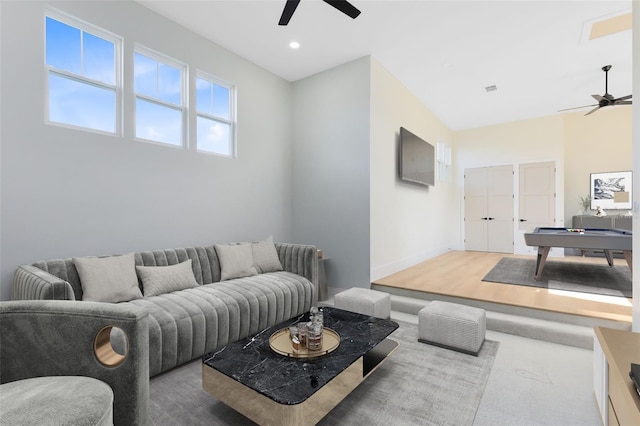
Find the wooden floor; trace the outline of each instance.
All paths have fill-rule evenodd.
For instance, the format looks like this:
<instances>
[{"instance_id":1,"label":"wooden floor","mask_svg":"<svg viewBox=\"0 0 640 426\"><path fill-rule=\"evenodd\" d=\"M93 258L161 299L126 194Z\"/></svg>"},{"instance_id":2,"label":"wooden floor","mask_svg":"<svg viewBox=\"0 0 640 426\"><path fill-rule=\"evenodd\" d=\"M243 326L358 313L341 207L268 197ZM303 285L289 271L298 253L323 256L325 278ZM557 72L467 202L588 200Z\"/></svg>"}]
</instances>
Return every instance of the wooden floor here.
<instances>
[{"instance_id":1,"label":"wooden floor","mask_svg":"<svg viewBox=\"0 0 640 426\"><path fill-rule=\"evenodd\" d=\"M503 257L531 258L531 256L515 255L507 255L499 253L452 251L381 279L374 281L375 286L385 286L408 290L515 306L629 323L632 321L632 299L572 292L563 292L540 288L485 282L481 280L495 265ZM562 258L553 258L552 261L567 261L606 264L605 258L571 256ZM615 264L625 264L624 259L614 259Z\"/></svg>"}]
</instances>

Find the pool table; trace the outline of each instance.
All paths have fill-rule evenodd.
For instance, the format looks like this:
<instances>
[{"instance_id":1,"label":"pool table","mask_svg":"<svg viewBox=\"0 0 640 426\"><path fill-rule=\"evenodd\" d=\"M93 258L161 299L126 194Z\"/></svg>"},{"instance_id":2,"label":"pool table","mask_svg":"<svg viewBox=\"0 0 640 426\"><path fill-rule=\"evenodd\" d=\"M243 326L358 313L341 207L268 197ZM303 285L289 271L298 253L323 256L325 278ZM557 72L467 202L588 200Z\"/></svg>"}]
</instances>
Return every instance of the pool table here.
<instances>
[{"instance_id":1,"label":"pool table","mask_svg":"<svg viewBox=\"0 0 640 426\"><path fill-rule=\"evenodd\" d=\"M609 266L613 266L613 259L611 251L616 250L622 251L624 257L630 269L632 269L632 231L619 229L602 229L556 228L540 227L529 233L524 234L526 244L529 246L538 246L535 280L540 279L549 252L552 247L557 247L583 249L603 249Z\"/></svg>"}]
</instances>

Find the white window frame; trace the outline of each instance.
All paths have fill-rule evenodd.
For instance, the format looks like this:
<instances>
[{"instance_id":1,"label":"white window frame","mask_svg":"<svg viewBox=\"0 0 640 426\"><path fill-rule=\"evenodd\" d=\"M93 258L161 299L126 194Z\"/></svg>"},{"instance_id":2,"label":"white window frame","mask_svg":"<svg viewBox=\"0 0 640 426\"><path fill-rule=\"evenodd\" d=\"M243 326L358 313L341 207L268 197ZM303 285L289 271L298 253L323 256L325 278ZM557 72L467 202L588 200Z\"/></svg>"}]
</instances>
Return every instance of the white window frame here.
<instances>
[{"instance_id":1,"label":"white window frame","mask_svg":"<svg viewBox=\"0 0 640 426\"><path fill-rule=\"evenodd\" d=\"M209 82L229 89L229 120L212 114L198 112L197 103L195 108L196 122L198 117L201 117L230 125L231 130L230 141L231 146L229 154L222 154L204 150L200 150L198 146L198 137L196 129L195 143L197 152L205 154L228 158L237 158L236 135L236 89L235 85L229 83L204 71L197 70L196 75L196 83L198 78L200 78ZM196 91L196 101L197 99L197 89Z\"/></svg>"},{"instance_id":2,"label":"white window frame","mask_svg":"<svg viewBox=\"0 0 640 426\"><path fill-rule=\"evenodd\" d=\"M123 67L122 54L123 38L106 30L62 12L48 7L43 14L43 40L44 52L43 56L44 70L44 124L95 133L121 137L123 117L122 95ZM106 40L114 44L114 84L110 84L51 66L47 64L46 51L47 40L46 31L46 25L47 17ZM56 75L101 88L115 91L115 130L112 132L50 120L49 78L50 74Z\"/></svg>"},{"instance_id":3,"label":"white window frame","mask_svg":"<svg viewBox=\"0 0 640 426\"><path fill-rule=\"evenodd\" d=\"M180 149L188 149L188 138L189 134L187 120L189 110L188 105L187 80L188 80L188 65L168 56L139 44L135 42L132 57L132 64L134 105L133 130L133 136L134 140ZM181 73L181 105L177 105L160 99L137 93L135 90L135 56L136 52L140 54L154 60L176 68L180 69ZM139 99L161 106L181 111L181 144L177 145L151 139L141 138L137 136L137 113L136 100Z\"/></svg>"},{"instance_id":4,"label":"white window frame","mask_svg":"<svg viewBox=\"0 0 640 426\"><path fill-rule=\"evenodd\" d=\"M451 146L446 143L442 141L437 141L437 171L438 181L448 183L450 183L452 179L452 173L451 169L452 163L452 150Z\"/></svg>"}]
</instances>

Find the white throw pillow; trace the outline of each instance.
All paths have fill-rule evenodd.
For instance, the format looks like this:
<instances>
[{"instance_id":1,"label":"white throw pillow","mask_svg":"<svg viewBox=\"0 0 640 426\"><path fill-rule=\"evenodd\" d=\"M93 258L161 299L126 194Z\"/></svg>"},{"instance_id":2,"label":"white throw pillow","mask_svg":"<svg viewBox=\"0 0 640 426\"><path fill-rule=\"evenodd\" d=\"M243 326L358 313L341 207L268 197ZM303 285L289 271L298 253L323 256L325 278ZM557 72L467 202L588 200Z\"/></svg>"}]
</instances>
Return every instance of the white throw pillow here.
<instances>
[{"instance_id":1,"label":"white throw pillow","mask_svg":"<svg viewBox=\"0 0 640 426\"><path fill-rule=\"evenodd\" d=\"M144 298L184 289L197 287L198 285L193 272L192 265L192 259L177 264L165 266L136 266L136 270L142 282L144 294Z\"/></svg>"},{"instance_id":2,"label":"white throw pillow","mask_svg":"<svg viewBox=\"0 0 640 426\"><path fill-rule=\"evenodd\" d=\"M221 281L237 278L256 275L257 271L254 265L252 247L250 243L241 243L243 244L220 245L218 244L214 246L221 266Z\"/></svg>"},{"instance_id":3,"label":"white throw pillow","mask_svg":"<svg viewBox=\"0 0 640 426\"><path fill-rule=\"evenodd\" d=\"M138 280L136 274L134 253L122 255L105 257L94 257L72 258L79 275L83 292L82 300L89 301L115 303L142 298L142 294L138 286Z\"/></svg>"},{"instance_id":4,"label":"white throw pillow","mask_svg":"<svg viewBox=\"0 0 640 426\"><path fill-rule=\"evenodd\" d=\"M264 240L252 243L252 250L255 267L259 273L264 273L282 271L283 268L273 241L273 237L271 236Z\"/></svg>"}]
</instances>

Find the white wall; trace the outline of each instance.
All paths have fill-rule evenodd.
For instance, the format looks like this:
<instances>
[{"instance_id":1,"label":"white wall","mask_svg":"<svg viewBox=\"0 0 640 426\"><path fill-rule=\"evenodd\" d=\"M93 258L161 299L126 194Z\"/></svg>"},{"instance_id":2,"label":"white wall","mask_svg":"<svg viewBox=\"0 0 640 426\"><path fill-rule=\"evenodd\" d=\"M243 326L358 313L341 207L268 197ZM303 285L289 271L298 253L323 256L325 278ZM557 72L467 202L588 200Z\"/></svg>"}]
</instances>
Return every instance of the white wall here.
<instances>
[{"instance_id":1,"label":"white wall","mask_svg":"<svg viewBox=\"0 0 640 426\"><path fill-rule=\"evenodd\" d=\"M369 208L370 193L369 182L369 137L370 71L369 58L363 58L293 83L293 130L294 148L293 165L294 173L293 196L293 232L295 239L313 244L323 250L328 286L333 287L370 287L369 267L370 263Z\"/></svg>"},{"instance_id":2,"label":"white wall","mask_svg":"<svg viewBox=\"0 0 640 426\"><path fill-rule=\"evenodd\" d=\"M48 3L77 17L124 37L125 56L124 137L114 137L44 125L44 2L2 2L1 41L2 85L0 133L1 149L0 299L10 299L11 278L16 265L45 259L191 246L260 238L273 234L277 241L292 240L292 198L291 84L133 2L80 2ZM238 92L238 159L229 159L196 153L194 149L180 150L133 140L132 47L135 41L188 64L192 72L199 68L236 85Z\"/></svg>"},{"instance_id":3,"label":"white wall","mask_svg":"<svg viewBox=\"0 0 640 426\"><path fill-rule=\"evenodd\" d=\"M436 147L439 141L452 145L452 132L436 117L401 83L376 60L372 59L371 76L371 269L372 281L441 254L454 246L458 240L460 212L455 203L457 198L453 184L437 181L435 186L428 187L420 186L401 181L398 176L398 155L400 127L404 127Z\"/></svg>"},{"instance_id":4,"label":"white wall","mask_svg":"<svg viewBox=\"0 0 640 426\"><path fill-rule=\"evenodd\" d=\"M454 161L459 210L464 212L464 170L470 168L490 166L514 165L514 188L515 200L518 200L519 186L518 172L520 164L552 161L556 162L556 226L564 226L564 122L561 115L544 117L456 132L454 136ZM523 231L518 230L518 205L516 201L514 209L514 253L535 254L537 249L527 246L524 242ZM460 220L461 234L460 247L464 250L464 221ZM562 251L554 250L554 254L562 255Z\"/></svg>"}]
</instances>

